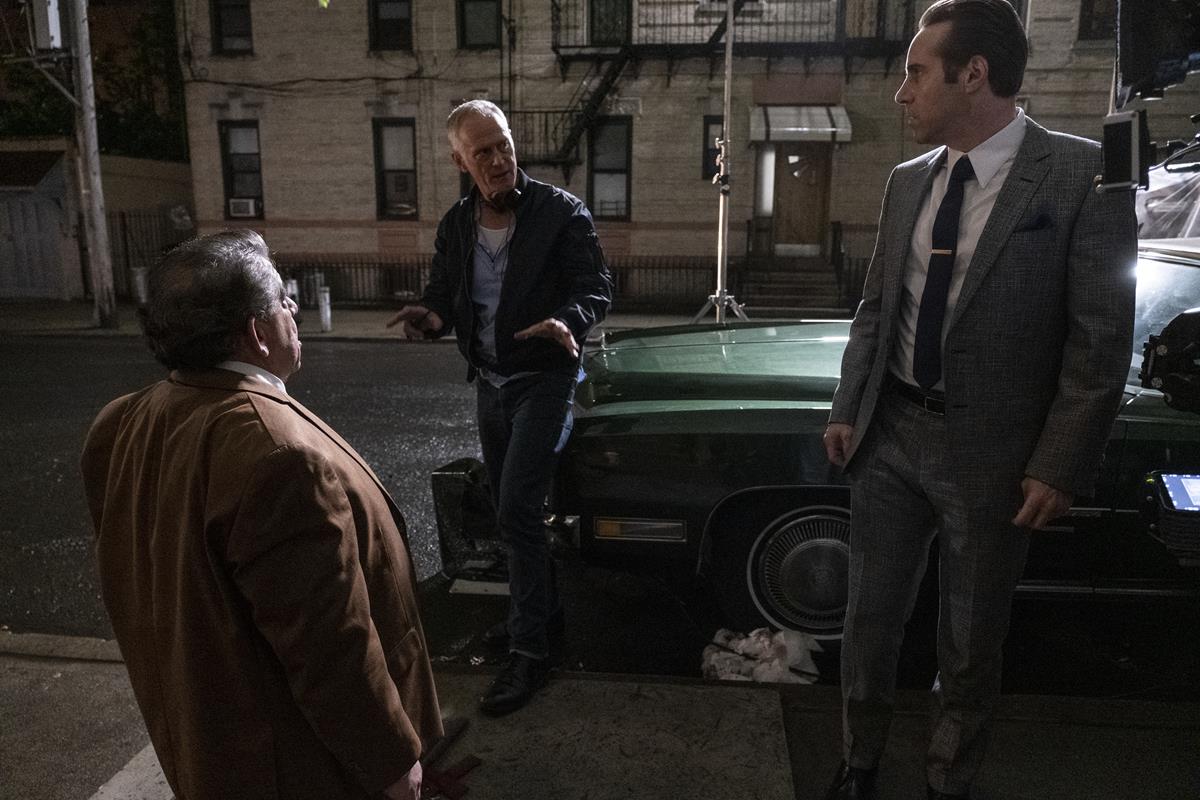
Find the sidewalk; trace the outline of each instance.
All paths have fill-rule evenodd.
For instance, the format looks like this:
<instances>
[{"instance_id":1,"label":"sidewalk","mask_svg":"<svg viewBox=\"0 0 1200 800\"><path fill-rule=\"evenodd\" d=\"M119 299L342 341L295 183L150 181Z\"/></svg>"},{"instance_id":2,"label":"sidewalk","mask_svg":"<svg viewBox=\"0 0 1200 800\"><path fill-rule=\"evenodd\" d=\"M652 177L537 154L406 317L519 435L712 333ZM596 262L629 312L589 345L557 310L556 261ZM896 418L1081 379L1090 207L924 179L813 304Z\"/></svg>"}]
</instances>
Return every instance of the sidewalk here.
<instances>
[{"instance_id":1,"label":"sidewalk","mask_svg":"<svg viewBox=\"0 0 1200 800\"><path fill-rule=\"evenodd\" d=\"M118 310L119 328L114 330L97 328L93 322L93 308L91 302L42 300L30 301L1 300L0 305L0 334L73 334L99 336L125 335L130 336L140 335L135 306L122 303ZM395 309L332 309L332 329L328 332L321 332L318 310L305 308L300 311L300 332L303 339L403 339L397 328L387 328L386 323L395 313ZM689 323L694 315L617 313L611 315L594 335L602 331ZM454 342L453 336L437 341ZM707 321L715 321L710 311Z\"/></svg>"},{"instance_id":2,"label":"sidewalk","mask_svg":"<svg viewBox=\"0 0 1200 800\"><path fill-rule=\"evenodd\" d=\"M508 717L491 720L476 714L474 701L489 680L487 670L436 665L437 681L444 712L468 719L467 730L438 763L444 768L471 753L484 762L466 777L470 800L604 800L628 797L643 800L820 800L837 764L841 712L837 689L556 672L546 690L527 708ZM171 796L152 752L114 642L0 631L0 799L165 800ZM992 746L972 796L975 800L1171 800L1200 797L1200 705L1005 695L999 707ZM880 800L923 799L924 694L902 692L889 746L880 771Z\"/></svg>"},{"instance_id":3,"label":"sidewalk","mask_svg":"<svg viewBox=\"0 0 1200 800\"><path fill-rule=\"evenodd\" d=\"M119 327L115 330L97 328L93 321L93 305L86 301L22 300L0 300L0 334L45 335L135 336L140 334L135 306L122 303L118 310ZM395 309L333 309L331 331L321 332L318 310L305 308L300 311L300 333L304 340L331 339L392 339L403 341L398 328L386 328L386 323L395 313ZM689 324L696 314L640 313L617 312L610 315L590 336L589 340L597 340L603 332L659 326ZM747 309L752 321L794 320L795 312L790 316L784 309L763 309L761 314ZM710 311L702 322L715 322L714 312ZM454 337L445 337L437 342L453 343Z\"/></svg>"}]
</instances>

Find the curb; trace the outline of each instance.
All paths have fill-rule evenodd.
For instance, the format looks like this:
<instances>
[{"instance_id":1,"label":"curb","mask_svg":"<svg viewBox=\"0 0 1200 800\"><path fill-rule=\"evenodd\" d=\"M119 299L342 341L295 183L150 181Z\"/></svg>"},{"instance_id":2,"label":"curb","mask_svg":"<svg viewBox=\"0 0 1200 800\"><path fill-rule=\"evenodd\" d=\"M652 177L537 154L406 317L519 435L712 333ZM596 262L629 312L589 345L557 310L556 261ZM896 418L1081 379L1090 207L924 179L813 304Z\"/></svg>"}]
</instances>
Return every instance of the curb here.
<instances>
[{"instance_id":1,"label":"curb","mask_svg":"<svg viewBox=\"0 0 1200 800\"><path fill-rule=\"evenodd\" d=\"M123 663L123 659L116 641L97 638L33 633L14 633L10 631L0 631L0 656L18 656L83 661Z\"/></svg>"}]
</instances>

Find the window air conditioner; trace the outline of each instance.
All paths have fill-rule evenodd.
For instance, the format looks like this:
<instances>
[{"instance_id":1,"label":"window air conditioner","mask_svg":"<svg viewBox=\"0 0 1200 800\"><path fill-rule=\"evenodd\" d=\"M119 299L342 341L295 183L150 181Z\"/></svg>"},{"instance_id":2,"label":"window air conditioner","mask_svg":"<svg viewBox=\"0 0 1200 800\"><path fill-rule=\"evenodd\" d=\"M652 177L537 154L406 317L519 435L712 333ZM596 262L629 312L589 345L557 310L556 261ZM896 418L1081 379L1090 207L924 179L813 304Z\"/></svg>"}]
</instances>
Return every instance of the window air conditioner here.
<instances>
[{"instance_id":1,"label":"window air conditioner","mask_svg":"<svg viewBox=\"0 0 1200 800\"><path fill-rule=\"evenodd\" d=\"M253 217L257 216L257 200L250 198L228 198L228 212L230 217Z\"/></svg>"}]
</instances>

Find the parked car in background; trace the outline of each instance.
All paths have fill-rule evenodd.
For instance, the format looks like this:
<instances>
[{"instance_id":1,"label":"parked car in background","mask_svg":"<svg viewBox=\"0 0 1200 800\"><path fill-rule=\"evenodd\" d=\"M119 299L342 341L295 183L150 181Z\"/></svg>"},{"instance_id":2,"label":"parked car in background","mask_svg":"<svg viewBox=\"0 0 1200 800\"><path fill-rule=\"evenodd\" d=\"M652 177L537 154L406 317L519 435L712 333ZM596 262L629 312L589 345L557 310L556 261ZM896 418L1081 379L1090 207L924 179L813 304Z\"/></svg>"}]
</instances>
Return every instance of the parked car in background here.
<instances>
[{"instance_id":1,"label":"parked car in background","mask_svg":"<svg viewBox=\"0 0 1200 800\"><path fill-rule=\"evenodd\" d=\"M677 570L707 581L729 626L744 630L763 625L840 636L846 601L850 513L848 486L840 471L827 462L821 440L849 329L849 321L769 323L751 321L608 333L587 360L587 379L578 390L575 432L562 458L552 502L556 512L578 517L577 542L584 557L624 567ZM1168 407L1160 393L1139 385L1143 343L1182 311L1200 305L1200 239L1142 243L1139 256L1136 338L1121 413L1113 429L1094 497L1077 498L1071 511L1044 533L1035 534L1028 568L1018 591L1028 594L1122 596L1200 595L1200 554L1153 537L1142 507L1147 496L1145 476L1153 470L1200 474L1200 416Z\"/></svg>"}]
</instances>

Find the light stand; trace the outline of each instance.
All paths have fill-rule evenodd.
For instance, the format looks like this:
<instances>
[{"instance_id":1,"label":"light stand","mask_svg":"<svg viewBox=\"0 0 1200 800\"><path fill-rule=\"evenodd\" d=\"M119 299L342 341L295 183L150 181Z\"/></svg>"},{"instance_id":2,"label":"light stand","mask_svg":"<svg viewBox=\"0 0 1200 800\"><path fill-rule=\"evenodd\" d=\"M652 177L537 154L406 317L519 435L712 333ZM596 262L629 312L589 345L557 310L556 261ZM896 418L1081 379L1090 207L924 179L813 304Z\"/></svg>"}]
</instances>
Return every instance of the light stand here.
<instances>
[{"instance_id":1,"label":"light stand","mask_svg":"<svg viewBox=\"0 0 1200 800\"><path fill-rule=\"evenodd\" d=\"M717 254L717 282L715 291L692 320L692 324L699 322L711 309L715 311L717 323L724 324L727 309L732 310L737 317L744 320L748 319L742 307L727 290L729 211L728 207L730 191L728 150L730 129L735 1L726 0L725 74L722 136L717 141L719 170L712 182L719 187L719 208Z\"/></svg>"}]
</instances>

